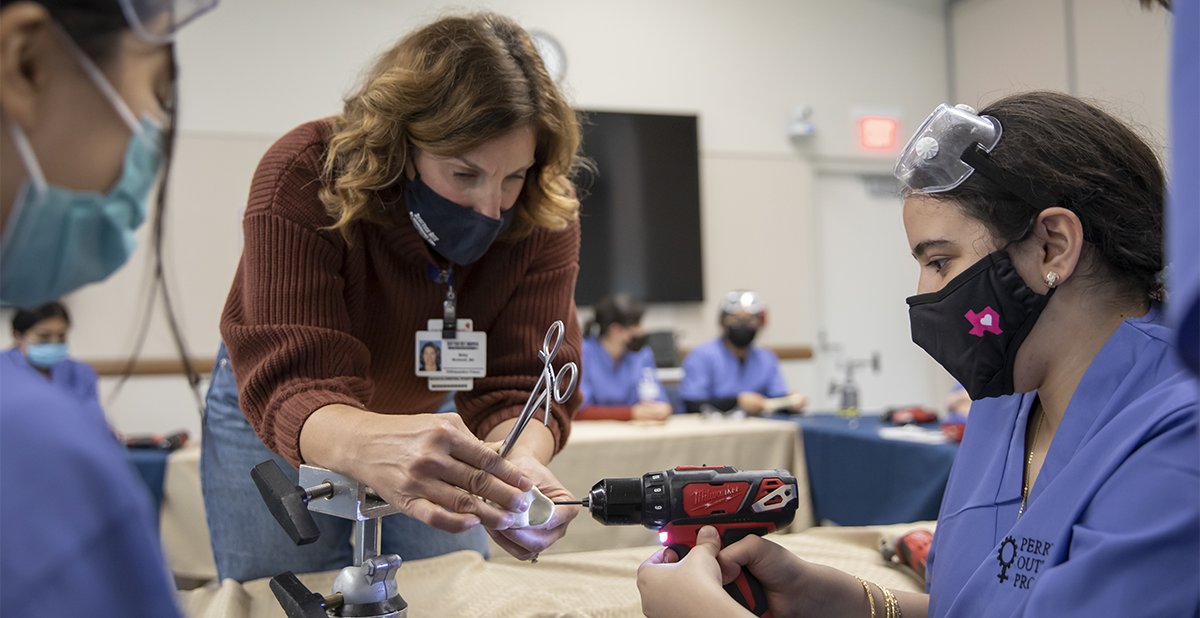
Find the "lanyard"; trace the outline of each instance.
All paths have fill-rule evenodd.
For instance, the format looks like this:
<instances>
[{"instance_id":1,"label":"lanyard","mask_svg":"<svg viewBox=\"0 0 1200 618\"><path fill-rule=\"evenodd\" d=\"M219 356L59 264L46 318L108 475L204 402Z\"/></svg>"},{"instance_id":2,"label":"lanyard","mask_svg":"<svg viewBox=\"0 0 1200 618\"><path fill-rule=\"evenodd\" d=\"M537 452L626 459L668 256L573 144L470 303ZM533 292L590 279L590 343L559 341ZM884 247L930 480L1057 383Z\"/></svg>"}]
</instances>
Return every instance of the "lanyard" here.
<instances>
[{"instance_id":1,"label":"lanyard","mask_svg":"<svg viewBox=\"0 0 1200 618\"><path fill-rule=\"evenodd\" d=\"M436 283L447 285L446 297L443 303L443 320L442 339L456 339L457 326L456 311L457 298L454 288L452 278L453 266L442 269L430 264L429 269L430 276Z\"/></svg>"}]
</instances>

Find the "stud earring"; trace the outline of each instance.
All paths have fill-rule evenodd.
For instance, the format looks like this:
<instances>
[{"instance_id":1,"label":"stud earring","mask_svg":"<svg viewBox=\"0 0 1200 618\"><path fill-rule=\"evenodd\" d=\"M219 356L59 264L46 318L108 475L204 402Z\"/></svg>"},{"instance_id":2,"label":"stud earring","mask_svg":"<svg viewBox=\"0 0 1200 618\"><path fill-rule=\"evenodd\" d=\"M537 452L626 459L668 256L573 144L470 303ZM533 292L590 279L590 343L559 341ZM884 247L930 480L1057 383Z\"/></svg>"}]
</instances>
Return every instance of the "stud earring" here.
<instances>
[{"instance_id":1,"label":"stud earring","mask_svg":"<svg viewBox=\"0 0 1200 618\"><path fill-rule=\"evenodd\" d=\"M1052 271L1045 274L1044 280L1047 286L1051 288L1055 288L1059 280L1059 275Z\"/></svg>"}]
</instances>

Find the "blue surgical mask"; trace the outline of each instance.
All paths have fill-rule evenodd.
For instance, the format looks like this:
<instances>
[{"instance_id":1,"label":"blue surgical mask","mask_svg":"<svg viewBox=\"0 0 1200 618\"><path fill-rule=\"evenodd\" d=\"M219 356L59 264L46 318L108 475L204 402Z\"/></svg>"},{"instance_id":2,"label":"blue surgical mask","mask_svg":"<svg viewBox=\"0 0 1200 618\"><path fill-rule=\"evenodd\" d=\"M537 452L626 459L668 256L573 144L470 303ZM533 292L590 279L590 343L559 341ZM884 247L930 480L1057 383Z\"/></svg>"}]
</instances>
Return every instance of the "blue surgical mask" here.
<instances>
[{"instance_id":1,"label":"blue surgical mask","mask_svg":"<svg viewBox=\"0 0 1200 618\"><path fill-rule=\"evenodd\" d=\"M458 204L438 194L418 177L408 182L405 188L405 205L415 228L425 241L440 255L454 264L463 265L474 263L484 255L496 239L509 225L515 211L515 207L502 212L500 219L494 219Z\"/></svg>"},{"instance_id":2,"label":"blue surgical mask","mask_svg":"<svg viewBox=\"0 0 1200 618\"><path fill-rule=\"evenodd\" d=\"M53 367L67 358L69 353L69 348L67 343L45 343L41 344L32 344L27 347L27 358L30 364L36 367L46 369Z\"/></svg>"},{"instance_id":3,"label":"blue surgical mask","mask_svg":"<svg viewBox=\"0 0 1200 618\"><path fill-rule=\"evenodd\" d=\"M107 195L89 191L76 191L49 184L25 134L15 123L10 125L14 142L28 173L17 195L0 247L0 303L17 306L35 306L58 298L87 284L105 279L126 262L136 247L135 230L145 221L148 201L162 163L162 132L156 121L147 117L139 121L96 66L76 49L81 66L129 126L132 133L124 158L122 175Z\"/></svg>"}]
</instances>

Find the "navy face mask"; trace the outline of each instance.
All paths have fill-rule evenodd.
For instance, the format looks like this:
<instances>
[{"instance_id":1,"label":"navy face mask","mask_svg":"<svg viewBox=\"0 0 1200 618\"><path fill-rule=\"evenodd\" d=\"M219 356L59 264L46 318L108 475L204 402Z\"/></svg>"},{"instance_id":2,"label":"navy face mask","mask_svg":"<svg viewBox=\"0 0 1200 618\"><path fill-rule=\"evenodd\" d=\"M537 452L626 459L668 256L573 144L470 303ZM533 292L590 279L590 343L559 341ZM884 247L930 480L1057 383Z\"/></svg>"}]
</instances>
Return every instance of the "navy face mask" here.
<instances>
[{"instance_id":1,"label":"navy face mask","mask_svg":"<svg viewBox=\"0 0 1200 618\"><path fill-rule=\"evenodd\" d=\"M515 211L515 207L502 212L500 219L494 219L458 204L440 195L423 182L419 175L407 183L405 190L405 204L415 228L425 241L440 255L454 264L463 265L474 263L484 255L500 233L507 229Z\"/></svg>"},{"instance_id":2,"label":"navy face mask","mask_svg":"<svg viewBox=\"0 0 1200 618\"><path fill-rule=\"evenodd\" d=\"M906 301L910 308L910 321L913 341L928 353L964 387L972 400L1008 395L1014 392L1014 366L1018 349L1030 332L1054 291L1042 296L1029 288L1014 268L1006 251L1002 250L988 255L957 276L938 292L909 297Z\"/></svg>"}]
</instances>

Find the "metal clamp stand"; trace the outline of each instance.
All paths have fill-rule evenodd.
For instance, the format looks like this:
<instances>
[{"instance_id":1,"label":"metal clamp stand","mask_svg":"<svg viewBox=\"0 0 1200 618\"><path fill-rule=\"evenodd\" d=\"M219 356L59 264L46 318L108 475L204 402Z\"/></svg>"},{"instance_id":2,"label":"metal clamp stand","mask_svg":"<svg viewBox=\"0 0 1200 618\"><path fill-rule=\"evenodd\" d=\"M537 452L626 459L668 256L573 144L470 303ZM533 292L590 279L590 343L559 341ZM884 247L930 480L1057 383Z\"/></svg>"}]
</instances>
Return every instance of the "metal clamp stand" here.
<instances>
[{"instance_id":1,"label":"metal clamp stand","mask_svg":"<svg viewBox=\"0 0 1200 618\"><path fill-rule=\"evenodd\" d=\"M829 394L832 395L840 391L841 399L837 414L852 418L852 426L857 426L856 418L859 414L859 389L854 380L854 369L861 367L869 367L877 374L880 370L880 354L875 351L870 359L852 360L845 361L845 381L840 384L836 382L831 383Z\"/></svg>"},{"instance_id":2,"label":"metal clamp stand","mask_svg":"<svg viewBox=\"0 0 1200 618\"><path fill-rule=\"evenodd\" d=\"M407 604L398 592L395 576L401 564L401 557L395 554L381 555L381 518L399 511L358 481L323 468L304 465L300 467L299 486L292 484L275 461L270 460L254 466L251 475L273 516L297 546L315 542L321 535L310 512L323 513L355 521L354 565L342 569L333 583L331 596L325 596L309 591L290 570L272 578L269 586L289 618L359 617L364 618L407 618Z\"/></svg>"}]
</instances>

